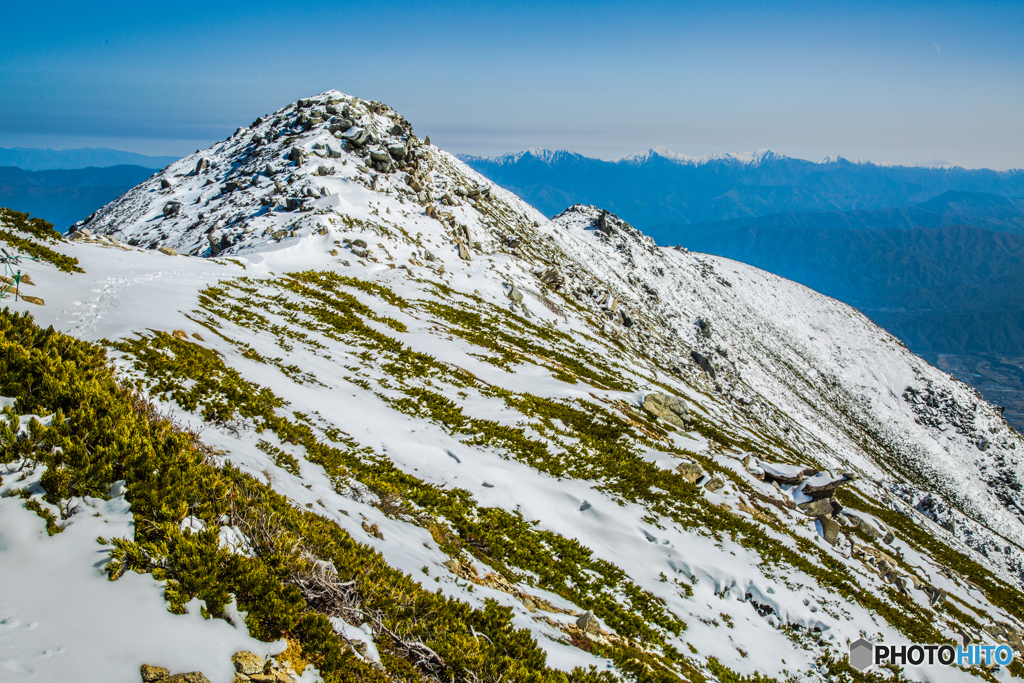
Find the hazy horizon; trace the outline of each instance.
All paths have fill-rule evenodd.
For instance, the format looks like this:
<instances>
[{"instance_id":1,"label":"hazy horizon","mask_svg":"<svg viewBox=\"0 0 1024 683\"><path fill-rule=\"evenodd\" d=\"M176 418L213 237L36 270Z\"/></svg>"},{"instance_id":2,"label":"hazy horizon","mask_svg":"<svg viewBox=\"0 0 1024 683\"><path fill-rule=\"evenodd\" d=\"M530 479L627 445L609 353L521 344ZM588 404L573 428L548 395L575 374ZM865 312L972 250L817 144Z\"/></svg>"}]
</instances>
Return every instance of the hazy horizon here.
<instances>
[{"instance_id":1,"label":"hazy horizon","mask_svg":"<svg viewBox=\"0 0 1024 683\"><path fill-rule=\"evenodd\" d=\"M850 3L537 3L276 3L254 1L143 6L135 3L16 5L9 8L9 24L18 28L0 48L0 147L106 147L153 155L185 155L229 135L234 129L301 97L333 89L391 105L443 149L486 157L532 148L568 149L606 160L661 146L694 156L765 149L813 161L833 154L883 163L918 164L940 159L969 168L1007 169L1024 167L1024 7L1019 3L926 2Z\"/></svg>"},{"instance_id":2,"label":"hazy horizon","mask_svg":"<svg viewBox=\"0 0 1024 683\"><path fill-rule=\"evenodd\" d=\"M932 159L909 163L858 157L845 154L827 154L817 158L799 153L786 153L780 150L772 149L714 151L696 150L688 152L657 146L612 157L604 157L587 154L578 150L534 147L484 154L461 152L446 150L454 154L484 158L494 158L530 152L545 152L578 154L587 158L610 162L615 162L634 155L641 155L653 151L665 151L696 158L727 154L746 155L763 151L769 151L795 159L817 163L838 156L852 162L867 162L879 165L898 165L912 167L933 167L960 166L967 169L985 169L1001 171L1014 170L1022 170L1016 167L1005 169L992 169L988 167L972 167L959 164L953 160ZM0 144L0 151L80 152L87 151L122 152L144 155L154 158L187 156L196 150L192 150L184 154L152 154L134 149L128 149L108 147L31 147L19 146L5 147ZM215 140L203 143L198 149L203 149L219 141Z\"/></svg>"}]
</instances>

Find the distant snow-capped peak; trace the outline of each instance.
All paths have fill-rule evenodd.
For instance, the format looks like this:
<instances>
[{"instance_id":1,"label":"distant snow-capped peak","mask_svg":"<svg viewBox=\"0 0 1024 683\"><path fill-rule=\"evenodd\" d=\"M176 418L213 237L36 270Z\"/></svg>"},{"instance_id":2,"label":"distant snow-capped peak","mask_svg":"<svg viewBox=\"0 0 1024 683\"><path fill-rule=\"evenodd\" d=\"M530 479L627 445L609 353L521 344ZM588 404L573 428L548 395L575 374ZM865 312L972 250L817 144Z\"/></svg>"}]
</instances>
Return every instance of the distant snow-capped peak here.
<instances>
[{"instance_id":1,"label":"distant snow-capped peak","mask_svg":"<svg viewBox=\"0 0 1024 683\"><path fill-rule=\"evenodd\" d=\"M702 156L692 156L676 152L665 147L656 147L644 152L620 157L612 161L617 162L622 162L634 164L641 164L656 158L664 158L686 165L700 166L714 162L731 162L736 164L757 166L768 161L788 158L769 149L765 149L742 153L733 153L729 152Z\"/></svg>"}]
</instances>

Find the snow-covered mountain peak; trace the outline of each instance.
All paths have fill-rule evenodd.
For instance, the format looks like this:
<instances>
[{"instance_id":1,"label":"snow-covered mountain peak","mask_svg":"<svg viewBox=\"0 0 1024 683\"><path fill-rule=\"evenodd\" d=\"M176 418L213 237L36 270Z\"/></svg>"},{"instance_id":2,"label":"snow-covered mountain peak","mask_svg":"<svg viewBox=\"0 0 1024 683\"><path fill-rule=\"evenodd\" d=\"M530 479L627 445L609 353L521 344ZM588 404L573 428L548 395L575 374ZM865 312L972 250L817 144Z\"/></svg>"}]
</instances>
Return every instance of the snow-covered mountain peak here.
<instances>
[{"instance_id":1,"label":"snow-covered mountain peak","mask_svg":"<svg viewBox=\"0 0 1024 683\"><path fill-rule=\"evenodd\" d=\"M316 660L335 667L351 661L433 680L547 680L534 670L583 668L572 680L730 680L753 673L794 680L826 680L843 661L848 643L866 635L878 641L984 639L1019 629L1024 537L1022 441L994 409L961 383L931 367L853 309L794 283L726 259L658 245L600 206L573 205L551 220L423 139L391 108L332 91L289 105L157 175L101 210L55 248L79 258L84 274L40 266L31 276L47 305L12 302L58 330L107 344L122 376L146 390L180 424L199 425L208 460L266 483L294 509L333 526L323 532L359 570L327 569L328 557L302 556L302 573L287 576L311 613L331 617L322 631L284 630L273 637L335 643L344 656ZM263 549L238 523L189 515L172 522L212 536L252 560ZM543 655L497 671L511 632ZM913 680L961 680L969 673L906 667ZM397 569L385 587L365 588L362 572L383 566ZM156 556L154 577L175 581L176 564ZM460 616L441 625L430 620L446 599ZM766 151L731 161L757 164L773 157ZM20 494L57 508L26 488Z\"/></svg>"},{"instance_id":2,"label":"snow-covered mountain peak","mask_svg":"<svg viewBox=\"0 0 1024 683\"><path fill-rule=\"evenodd\" d=\"M478 188L459 185L457 179L439 177L430 160L436 151L418 139L405 119L384 105L331 91L296 102L237 130L229 139L177 162L72 229L86 227L91 231L114 235L134 245L152 248L167 247L195 255L213 255L272 248L283 239L323 229L324 220L315 218L331 206L360 205L368 210L374 194L387 194L402 202L453 201Z\"/></svg>"}]
</instances>

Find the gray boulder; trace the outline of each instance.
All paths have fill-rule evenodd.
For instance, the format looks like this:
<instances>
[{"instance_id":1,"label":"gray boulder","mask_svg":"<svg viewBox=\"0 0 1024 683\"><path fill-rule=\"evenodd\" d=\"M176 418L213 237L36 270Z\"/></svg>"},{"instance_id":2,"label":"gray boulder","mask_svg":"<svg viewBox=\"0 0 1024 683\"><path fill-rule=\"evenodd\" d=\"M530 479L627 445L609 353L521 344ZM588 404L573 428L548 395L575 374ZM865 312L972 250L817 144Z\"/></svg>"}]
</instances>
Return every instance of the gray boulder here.
<instances>
[{"instance_id":1,"label":"gray boulder","mask_svg":"<svg viewBox=\"0 0 1024 683\"><path fill-rule=\"evenodd\" d=\"M354 127L354 122L348 119L342 118L336 118L328 127L328 131L336 136L349 130Z\"/></svg>"},{"instance_id":2,"label":"gray boulder","mask_svg":"<svg viewBox=\"0 0 1024 683\"><path fill-rule=\"evenodd\" d=\"M716 491L724 487L725 481L721 474L715 473L704 485L705 488L710 491Z\"/></svg>"},{"instance_id":3,"label":"gray boulder","mask_svg":"<svg viewBox=\"0 0 1024 683\"><path fill-rule=\"evenodd\" d=\"M407 174L405 178L406 184L415 192L419 193L423 191L423 186L416 177Z\"/></svg>"},{"instance_id":4,"label":"gray boulder","mask_svg":"<svg viewBox=\"0 0 1024 683\"><path fill-rule=\"evenodd\" d=\"M797 507L806 515L814 517L827 516L831 517L833 510L830 499L822 499L820 500L814 500L810 502L799 504Z\"/></svg>"},{"instance_id":5,"label":"gray boulder","mask_svg":"<svg viewBox=\"0 0 1024 683\"><path fill-rule=\"evenodd\" d=\"M696 351L691 351L691 358L713 381L716 377L715 369L711 364L709 359Z\"/></svg>"},{"instance_id":6,"label":"gray boulder","mask_svg":"<svg viewBox=\"0 0 1024 683\"><path fill-rule=\"evenodd\" d=\"M591 635L600 635L600 623L592 611L588 610L577 619L576 624L578 628Z\"/></svg>"},{"instance_id":7,"label":"gray boulder","mask_svg":"<svg viewBox=\"0 0 1024 683\"><path fill-rule=\"evenodd\" d=\"M682 429L688 429L692 422L688 409L684 401L676 397L660 393L652 393L645 397L642 404L644 408L658 417Z\"/></svg>"},{"instance_id":8,"label":"gray boulder","mask_svg":"<svg viewBox=\"0 0 1024 683\"><path fill-rule=\"evenodd\" d=\"M172 217L178 215L180 211L181 207L181 203L176 201L167 201L162 208L162 212L165 217Z\"/></svg>"},{"instance_id":9,"label":"gray boulder","mask_svg":"<svg viewBox=\"0 0 1024 683\"><path fill-rule=\"evenodd\" d=\"M694 462L686 460L682 462L676 467L676 471L689 483L695 483L704 477L706 473L700 465Z\"/></svg>"},{"instance_id":10,"label":"gray boulder","mask_svg":"<svg viewBox=\"0 0 1024 683\"><path fill-rule=\"evenodd\" d=\"M201 158L197 161L194 173L197 175L201 174L209 168L210 164L209 160L205 158Z\"/></svg>"},{"instance_id":11,"label":"gray boulder","mask_svg":"<svg viewBox=\"0 0 1024 683\"><path fill-rule=\"evenodd\" d=\"M264 658L248 651L238 651L231 658L237 672L244 675L250 676L263 672L265 662Z\"/></svg>"},{"instance_id":12,"label":"gray boulder","mask_svg":"<svg viewBox=\"0 0 1024 683\"><path fill-rule=\"evenodd\" d=\"M850 522L859 528L863 534L870 542L882 537L882 533L873 525L866 520L852 513L847 510L844 514Z\"/></svg>"},{"instance_id":13,"label":"gray boulder","mask_svg":"<svg viewBox=\"0 0 1024 683\"><path fill-rule=\"evenodd\" d=\"M565 280L564 278L556 266L552 266L540 272L537 276L540 282L550 287L555 288L564 284Z\"/></svg>"},{"instance_id":14,"label":"gray boulder","mask_svg":"<svg viewBox=\"0 0 1024 683\"><path fill-rule=\"evenodd\" d=\"M524 294L519 288L513 286L510 290L507 295L510 300L517 304L521 304L523 300Z\"/></svg>"},{"instance_id":15,"label":"gray boulder","mask_svg":"<svg viewBox=\"0 0 1024 683\"><path fill-rule=\"evenodd\" d=\"M167 189L171 187L171 185L170 181L166 178L162 178L160 183L162 189Z\"/></svg>"},{"instance_id":16,"label":"gray boulder","mask_svg":"<svg viewBox=\"0 0 1024 683\"><path fill-rule=\"evenodd\" d=\"M928 597L930 605L934 607L943 603L947 594L945 590L932 586L928 584L924 584L922 588ZM1020 652L1024 652L1024 647L1023 647L1017 651Z\"/></svg>"},{"instance_id":17,"label":"gray boulder","mask_svg":"<svg viewBox=\"0 0 1024 683\"><path fill-rule=\"evenodd\" d=\"M358 127L353 127L345 131L341 138L349 141L352 144L356 146L362 146L369 142L370 134L365 129Z\"/></svg>"},{"instance_id":18,"label":"gray boulder","mask_svg":"<svg viewBox=\"0 0 1024 683\"><path fill-rule=\"evenodd\" d=\"M821 525L823 536L827 542L833 545L837 542L840 531L840 527L838 523L830 517L826 516L819 516L817 520Z\"/></svg>"},{"instance_id":19,"label":"gray boulder","mask_svg":"<svg viewBox=\"0 0 1024 683\"><path fill-rule=\"evenodd\" d=\"M288 157L289 161L296 163L301 163L305 157L303 150L299 147L296 146L291 149Z\"/></svg>"},{"instance_id":20,"label":"gray boulder","mask_svg":"<svg viewBox=\"0 0 1024 683\"><path fill-rule=\"evenodd\" d=\"M230 244L228 238L217 232L214 232L207 235L211 255L215 256L221 253L225 247Z\"/></svg>"},{"instance_id":21,"label":"gray boulder","mask_svg":"<svg viewBox=\"0 0 1024 683\"><path fill-rule=\"evenodd\" d=\"M805 483L801 490L810 497L817 499L830 498L834 493L836 489L847 481L844 476L825 483L817 485L813 484L809 481Z\"/></svg>"}]
</instances>

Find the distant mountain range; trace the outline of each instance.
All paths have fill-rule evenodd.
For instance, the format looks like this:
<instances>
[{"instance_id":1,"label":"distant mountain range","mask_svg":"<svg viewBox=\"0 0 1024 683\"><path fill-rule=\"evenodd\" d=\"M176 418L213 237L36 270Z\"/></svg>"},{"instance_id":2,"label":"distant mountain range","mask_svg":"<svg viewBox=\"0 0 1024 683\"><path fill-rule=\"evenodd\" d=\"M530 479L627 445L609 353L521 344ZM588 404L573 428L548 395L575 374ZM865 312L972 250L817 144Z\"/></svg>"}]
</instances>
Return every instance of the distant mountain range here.
<instances>
[{"instance_id":1,"label":"distant mountain range","mask_svg":"<svg viewBox=\"0 0 1024 683\"><path fill-rule=\"evenodd\" d=\"M687 224L756 217L789 212L833 212L900 207L927 201L947 191L983 193L1006 197L1024 197L1024 171L971 170L958 167L924 167L890 166L831 157L820 162L795 159L769 151L697 158L683 156L661 148L611 161L588 158L573 152L534 150L492 158L460 156L468 165L552 216L574 203L602 205L646 232L662 224Z\"/></svg>"},{"instance_id":2,"label":"distant mountain range","mask_svg":"<svg viewBox=\"0 0 1024 683\"><path fill-rule=\"evenodd\" d=\"M794 159L767 151L692 158L661 149L612 161L592 159L568 152L530 151L493 158L462 157L472 167L553 215L574 201L608 207L666 246L671 244L740 261L795 281L856 307L935 365L951 354L960 358L953 367L1017 367L994 389L976 373L962 373L961 379L998 394L1018 428L1024 428L1024 370L1012 364L1024 356L1024 172L892 166L830 158L818 163Z\"/></svg>"},{"instance_id":3,"label":"distant mountain range","mask_svg":"<svg viewBox=\"0 0 1024 683\"><path fill-rule=\"evenodd\" d=\"M842 212L803 211L693 224L666 224L651 226L645 232L663 243L670 243L684 234L689 240L699 236L745 229L768 230L785 230L800 229L823 230L849 229L858 230L936 228L952 225L969 225L994 231L1024 234L1024 200L984 193L948 191L928 201L916 204L878 209L860 209Z\"/></svg>"},{"instance_id":4,"label":"distant mountain range","mask_svg":"<svg viewBox=\"0 0 1024 683\"><path fill-rule=\"evenodd\" d=\"M32 171L63 169L82 169L88 167L106 167L122 165L133 165L155 170L161 169L180 158L173 156L151 156L105 148L84 148L60 150L33 148L19 148L0 148L0 166L12 166Z\"/></svg>"},{"instance_id":5,"label":"distant mountain range","mask_svg":"<svg viewBox=\"0 0 1024 683\"><path fill-rule=\"evenodd\" d=\"M54 170L32 171L11 167L0 167L0 206L31 213L52 223L62 232L75 222L84 218L152 175L155 170L141 166L120 165L104 168L93 167L71 170Z\"/></svg>"}]
</instances>

